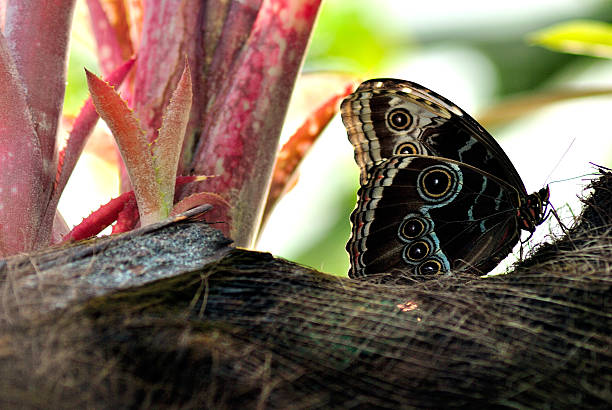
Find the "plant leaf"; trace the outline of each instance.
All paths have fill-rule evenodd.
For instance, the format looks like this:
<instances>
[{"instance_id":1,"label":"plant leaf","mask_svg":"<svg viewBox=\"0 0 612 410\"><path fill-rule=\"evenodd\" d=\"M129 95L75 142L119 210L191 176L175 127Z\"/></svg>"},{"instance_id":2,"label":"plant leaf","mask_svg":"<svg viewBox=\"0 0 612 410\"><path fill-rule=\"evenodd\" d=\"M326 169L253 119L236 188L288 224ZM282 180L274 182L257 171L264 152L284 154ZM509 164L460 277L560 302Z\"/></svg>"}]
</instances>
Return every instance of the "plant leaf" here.
<instances>
[{"instance_id":1,"label":"plant leaf","mask_svg":"<svg viewBox=\"0 0 612 410\"><path fill-rule=\"evenodd\" d=\"M56 206L68 180L79 158L86 143L98 120L99 116L94 107L93 102L90 97L85 103L79 114L75 120L64 150L60 154L60 160L58 163L58 170L53 195L51 202ZM110 86L117 87L122 83L134 64L135 59L130 59L117 68L111 73L107 79Z\"/></svg>"},{"instance_id":2,"label":"plant leaf","mask_svg":"<svg viewBox=\"0 0 612 410\"><path fill-rule=\"evenodd\" d=\"M138 209L136 201L134 197L129 199L126 203L124 207L117 216L117 220L112 229L112 234L116 234L120 233L127 232L133 229L137 226L139 219Z\"/></svg>"},{"instance_id":3,"label":"plant leaf","mask_svg":"<svg viewBox=\"0 0 612 410\"><path fill-rule=\"evenodd\" d=\"M84 219L69 232L61 241L73 241L85 239L96 235L114 222L127 203L135 198L134 191L129 191L103 205Z\"/></svg>"},{"instance_id":4,"label":"plant leaf","mask_svg":"<svg viewBox=\"0 0 612 410\"><path fill-rule=\"evenodd\" d=\"M115 138L120 152L127 169L136 197L142 226L159 221L162 217L162 205L161 194L156 179L150 147L134 113L126 104L111 86L90 72L86 70L87 79L93 102L101 118L107 123Z\"/></svg>"},{"instance_id":5,"label":"plant leaf","mask_svg":"<svg viewBox=\"0 0 612 410\"><path fill-rule=\"evenodd\" d=\"M6 10L8 0L0 0L0 32L4 32L4 26Z\"/></svg>"},{"instance_id":6,"label":"plant leaf","mask_svg":"<svg viewBox=\"0 0 612 410\"><path fill-rule=\"evenodd\" d=\"M548 48L552 50L575 54L585 55L608 58L612 58L612 24L599 21L589 20L575 20L554 25L539 31L533 33L528 36L530 43Z\"/></svg>"},{"instance_id":7,"label":"plant leaf","mask_svg":"<svg viewBox=\"0 0 612 410\"><path fill-rule=\"evenodd\" d=\"M174 194L177 169L192 104L192 87L191 76L187 60L186 59L183 73L166 109L163 118L159 135L153 146L154 161L157 179L163 202L162 217L167 217L172 209L174 201Z\"/></svg>"},{"instance_id":8,"label":"plant leaf","mask_svg":"<svg viewBox=\"0 0 612 410\"><path fill-rule=\"evenodd\" d=\"M131 40L133 50L138 50L142 31L144 10L144 0L125 0L127 7L128 11L129 27L129 32Z\"/></svg>"},{"instance_id":9,"label":"plant leaf","mask_svg":"<svg viewBox=\"0 0 612 410\"><path fill-rule=\"evenodd\" d=\"M212 59L212 57L219 44L219 40L226 25L226 22L230 6L234 6L240 4L238 2L227 0L209 0L204 5L204 9L202 14L204 19L203 24L206 29L202 34L203 35L203 39L202 43L204 55L204 61L202 65L204 72L208 72Z\"/></svg>"}]
</instances>

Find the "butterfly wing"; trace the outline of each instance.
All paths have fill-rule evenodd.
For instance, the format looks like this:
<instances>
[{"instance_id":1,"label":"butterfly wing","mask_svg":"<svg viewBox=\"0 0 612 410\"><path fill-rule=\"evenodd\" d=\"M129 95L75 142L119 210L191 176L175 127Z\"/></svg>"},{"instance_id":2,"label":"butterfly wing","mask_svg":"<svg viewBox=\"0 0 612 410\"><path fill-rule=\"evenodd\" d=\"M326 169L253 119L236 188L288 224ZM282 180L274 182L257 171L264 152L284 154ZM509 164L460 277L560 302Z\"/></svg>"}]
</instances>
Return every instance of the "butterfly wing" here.
<instances>
[{"instance_id":1,"label":"butterfly wing","mask_svg":"<svg viewBox=\"0 0 612 410\"><path fill-rule=\"evenodd\" d=\"M514 188L501 180L471 166L447 159L417 155L397 155L371 167L370 180L359 189L357 207L351 215L352 235L347 247L351 260L349 276L353 278L378 273L404 272L410 274L425 275L455 271L469 271L482 274L492 269L508 254L519 239L516 214L518 194Z\"/></svg>"},{"instance_id":2,"label":"butterfly wing","mask_svg":"<svg viewBox=\"0 0 612 410\"><path fill-rule=\"evenodd\" d=\"M362 185L368 181L375 165L397 154L419 154L447 158L471 165L499 178L512 185L521 192L526 194L522 180L506 154L490 134L463 110L448 100L432 91L413 82L393 79L373 79L365 82L350 96L343 101L341 108L342 117L351 142L355 149L355 159L360 168Z\"/></svg>"}]
</instances>

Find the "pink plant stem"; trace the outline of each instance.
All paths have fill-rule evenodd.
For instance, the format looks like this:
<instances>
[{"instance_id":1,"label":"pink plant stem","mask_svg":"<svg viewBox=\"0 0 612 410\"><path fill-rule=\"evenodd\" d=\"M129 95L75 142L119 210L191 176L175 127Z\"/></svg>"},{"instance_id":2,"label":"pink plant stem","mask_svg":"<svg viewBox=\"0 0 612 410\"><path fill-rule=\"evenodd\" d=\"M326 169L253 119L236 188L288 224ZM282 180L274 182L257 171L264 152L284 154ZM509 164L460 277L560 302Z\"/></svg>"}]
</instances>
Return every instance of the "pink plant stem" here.
<instances>
[{"instance_id":1,"label":"pink plant stem","mask_svg":"<svg viewBox=\"0 0 612 410\"><path fill-rule=\"evenodd\" d=\"M224 108L213 111L214 116L204 118L204 123L209 125L194 158L195 172L199 174L214 174L220 176L203 182L197 190L217 193L230 202L229 215L220 215L221 220L232 220L230 235L238 246L251 246L258 229L278 145L278 140L295 80L301 66L304 53L321 0L264 0L250 36L230 75L231 85L223 95L219 95L217 102Z\"/></svg>"},{"instance_id":2,"label":"pink plant stem","mask_svg":"<svg viewBox=\"0 0 612 410\"><path fill-rule=\"evenodd\" d=\"M229 75L238 57L252 30L255 19L261 6L262 0L209 0L203 6L203 15L200 23L204 29L197 41L202 44L202 49L197 49L194 59L198 65L194 69L194 107L186 134L184 146L184 153L179 164L179 174L187 174L193 171L191 159L196 136L201 135L202 119L210 115L209 111L219 95L227 91L232 81Z\"/></svg>"},{"instance_id":3,"label":"pink plant stem","mask_svg":"<svg viewBox=\"0 0 612 410\"><path fill-rule=\"evenodd\" d=\"M38 139L42 161L42 178L35 188L43 191L37 206L39 210L28 215L38 219L32 245L35 248L47 246L51 240L52 225L55 215L51 214L45 220L47 205L51 198L57 167L57 133L65 91L68 45L75 0L21 0L7 2L4 30L16 67L26 92L26 99L35 132Z\"/></svg>"},{"instance_id":4,"label":"pink plant stem","mask_svg":"<svg viewBox=\"0 0 612 410\"><path fill-rule=\"evenodd\" d=\"M231 2L221 33L221 40L214 43L215 47L210 64L206 64L205 86L201 90L201 100L208 102L211 108L216 106L209 103L215 102L217 96L227 90L232 85L232 79L227 77L228 72L231 72L239 55L251 32L259 10L261 6L262 0L253 0L242 2L235 1Z\"/></svg>"},{"instance_id":5,"label":"pink plant stem","mask_svg":"<svg viewBox=\"0 0 612 410\"><path fill-rule=\"evenodd\" d=\"M0 185L0 256L7 256L20 252L32 250L36 244L36 236L45 201L40 143L35 132L26 100L26 93L10 54L6 40L0 32Z\"/></svg>"},{"instance_id":6,"label":"pink plant stem","mask_svg":"<svg viewBox=\"0 0 612 410\"><path fill-rule=\"evenodd\" d=\"M26 89L26 99L31 112L33 125L39 139L43 161L44 183L43 187L48 199L51 194L51 188L56 172L56 136L62 108L66 79L66 66L69 38L75 0L21 0L9 2L6 9L5 32L17 69ZM47 238L37 238L41 245L47 244Z\"/></svg>"}]
</instances>

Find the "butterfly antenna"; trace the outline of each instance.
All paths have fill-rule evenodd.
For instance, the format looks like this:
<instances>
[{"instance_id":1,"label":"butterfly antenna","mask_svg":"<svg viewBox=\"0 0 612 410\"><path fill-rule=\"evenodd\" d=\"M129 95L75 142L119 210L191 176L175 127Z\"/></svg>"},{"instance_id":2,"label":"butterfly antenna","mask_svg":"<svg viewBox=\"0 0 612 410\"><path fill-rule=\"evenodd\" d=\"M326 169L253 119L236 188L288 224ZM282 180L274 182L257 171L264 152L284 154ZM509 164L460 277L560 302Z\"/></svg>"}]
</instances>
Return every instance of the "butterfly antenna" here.
<instances>
[{"instance_id":1,"label":"butterfly antenna","mask_svg":"<svg viewBox=\"0 0 612 410\"><path fill-rule=\"evenodd\" d=\"M599 169L602 169L608 171L612 171L612 169L602 165L597 164L593 162L590 162L588 163Z\"/></svg>"},{"instance_id":2,"label":"butterfly antenna","mask_svg":"<svg viewBox=\"0 0 612 410\"><path fill-rule=\"evenodd\" d=\"M558 161L549 174L545 180L544 185L548 185L547 184L552 175L557 169L575 142L576 138L574 137L563 154L561 156Z\"/></svg>"},{"instance_id":3,"label":"butterfly antenna","mask_svg":"<svg viewBox=\"0 0 612 410\"><path fill-rule=\"evenodd\" d=\"M571 181L587 177L597 177L599 174L591 172L592 173L588 173L563 179L551 181L550 180L549 185L555 184L557 183Z\"/></svg>"}]
</instances>

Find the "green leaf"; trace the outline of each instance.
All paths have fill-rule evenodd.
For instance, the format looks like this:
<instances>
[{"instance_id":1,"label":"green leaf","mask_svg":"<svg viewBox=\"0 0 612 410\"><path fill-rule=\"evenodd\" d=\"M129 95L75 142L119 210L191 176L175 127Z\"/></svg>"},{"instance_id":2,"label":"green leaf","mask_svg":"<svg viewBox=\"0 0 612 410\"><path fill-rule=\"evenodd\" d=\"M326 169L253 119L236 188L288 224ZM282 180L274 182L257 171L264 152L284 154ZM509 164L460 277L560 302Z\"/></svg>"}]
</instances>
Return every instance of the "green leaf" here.
<instances>
[{"instance_id":1,"label":"green leaf","mask_svg":"<svg viewBox=\"0 0 612 410\"><path fill-rule=\"evenodd\" d=\"M557 51L568 53L608 58L612 58L612 25L604 22L589 20L575 20L558 24L533 33L528 36L528 41L534 45L539 45Z\"/></svg>"}]
</instances>

